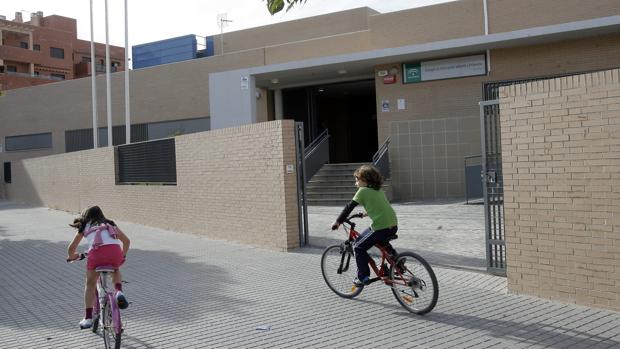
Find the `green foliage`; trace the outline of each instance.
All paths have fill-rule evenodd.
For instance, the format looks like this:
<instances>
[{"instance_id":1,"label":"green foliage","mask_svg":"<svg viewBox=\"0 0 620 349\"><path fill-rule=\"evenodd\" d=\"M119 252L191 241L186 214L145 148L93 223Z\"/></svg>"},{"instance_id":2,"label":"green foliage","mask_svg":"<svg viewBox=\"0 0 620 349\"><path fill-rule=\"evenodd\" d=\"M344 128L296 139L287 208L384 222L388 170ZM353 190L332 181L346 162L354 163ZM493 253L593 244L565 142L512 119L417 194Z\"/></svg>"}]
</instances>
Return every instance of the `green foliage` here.
<instances>
[{"instance_id":1,"label":"green foliage","mask_svg":"<svg viewBox=\"0 0 620 349\"><path fill-rule=\"evenodd\" d=\"M288 5L285 11L289 11L295 4L302 4L306 2L308 0L266 0L267 2L267 6L268 10L272 16L273 15L281 11L284 7L285 3Z\"/></svg>"}]
</instances>

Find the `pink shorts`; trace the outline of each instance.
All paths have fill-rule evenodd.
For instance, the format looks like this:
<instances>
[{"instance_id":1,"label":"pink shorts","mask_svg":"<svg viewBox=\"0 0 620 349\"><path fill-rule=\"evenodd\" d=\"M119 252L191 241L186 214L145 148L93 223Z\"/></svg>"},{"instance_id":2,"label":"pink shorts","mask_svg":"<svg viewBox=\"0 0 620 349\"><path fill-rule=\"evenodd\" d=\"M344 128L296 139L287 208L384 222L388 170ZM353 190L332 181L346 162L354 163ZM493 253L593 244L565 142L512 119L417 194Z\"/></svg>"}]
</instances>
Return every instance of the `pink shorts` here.
<instances>
[{"instance_id":1,"label":"pink shorts","mask_svg":"<svg viewBox=\"0 0 620 349\"><path fill-rule=\"evenodd\" d=\"M89 251L87 261L87 270L93 270L100 266L111 266L117 269L122 265L124 258L120 245L112 244L99 246L97 249L93 249Z\"/></svg>"}]
</instances>

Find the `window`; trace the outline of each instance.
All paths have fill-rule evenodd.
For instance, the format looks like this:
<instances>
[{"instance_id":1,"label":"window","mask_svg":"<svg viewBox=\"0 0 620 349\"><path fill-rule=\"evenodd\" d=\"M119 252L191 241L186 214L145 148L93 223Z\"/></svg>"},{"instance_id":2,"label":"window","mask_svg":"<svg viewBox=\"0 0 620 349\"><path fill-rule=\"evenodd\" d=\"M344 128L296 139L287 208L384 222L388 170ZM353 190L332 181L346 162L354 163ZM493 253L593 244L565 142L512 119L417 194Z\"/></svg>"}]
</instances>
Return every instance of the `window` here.
<instances>
[{"instance_id":1,"label":"window","mask_svg":"<svg viewBox=\"0 0 620 349\"><path fill-rule=\"evenodd\" d=\"M120 65L120 63L118 62L114 62L114 60L111 64L112 67L119 67Z\"/></svg>"},{"instance_id":2,"label":"window","mask_svg":"<svg viewBox=\"0 0 620 349\"><path fill-rule=\"evenodd\" d=\"M50 47L50 56L55 58L64 59L64 49L60 48Z\"/></svg>"},{"instance_id":3,"label":"window","mask_svg":"<svg viewBox=\"0 0 620 349\"><path fill-rule=\"evenodd\" d=\"M6 66L6 72L17 72L17 70L16 66Z\"/></svg>"},{"instance_id":4,"label":"window","mask_svg":"<svg viewBox=\"0 0 620 349\"><path fill-rule=\"evenodd\" d=\"M29 48L29 46L27 42L20 42L20 48L27 49Z\"/></svg>"},{"instance_id":5,"label":"window","mask_svg":"<svg viewBox=\"0 0 620 349\"><path fill-rule=\"evenodd\" d=\"M38 51L40 51L40 45L38 44L33 44L33 50Z\"/></svg>"},{"instance_id":6,"label":"window","mask_svg":"<svg viewBox=\"0 0 620 349\"><path fill-rule=\"evenodd\" d=\"M117 177L117 184L151 183L156 184L167 184L176 185L177 180L176 167L175 140L171 138L162 140L144 142L119 146L115 154Z\"/></svg>"},{"instance_id":7,"label":"window","mask_svg":"<svg viewBox=\"0 0 620 349\"><path fill-rule=\"evenodd\" d=\"M34 72L34 76L40 76L40 72L36 71Z\"/></svg>"},{"instance_id":8,"label":"window","mask_svg":"<svg viewBox=\"0 0 620 349\"><path fill-rule=\"evenodd\" d=\"M51 79L54 80L65 80L65 75L63 74L57 74L54 73L50 74Z\"/></svg>"},{"instance_id":9,"label":"window","mask_svg":"<svg viewBox=\"0 0 620 349\"><path fill-rule=\"evenodd\" d=\"M4 162L4 182L7 183L11 183L11 162Z\"/></svg>"},{"instance_id":10,"label":"window","mask_svg":"<svg viewBox=\"0 0 620 349\"><path fill-rule=\"evenodd\" d=\"M82 62L85 63L89 63L91 62L91 58L89 57L83 56L82 58Z\"/></svg>"},{"instance_id":11,"label":"window","mask_svg":"<svg viewBox=\"0 0 620 349\"><path fill-rule=\"evenodd\" d=\"M35 134L15 136L9 136L5 137L5 145L6 151L32 150L37 149L47 149L52 148L52 132L47 133Z\"/></svg>"}]
</instances>

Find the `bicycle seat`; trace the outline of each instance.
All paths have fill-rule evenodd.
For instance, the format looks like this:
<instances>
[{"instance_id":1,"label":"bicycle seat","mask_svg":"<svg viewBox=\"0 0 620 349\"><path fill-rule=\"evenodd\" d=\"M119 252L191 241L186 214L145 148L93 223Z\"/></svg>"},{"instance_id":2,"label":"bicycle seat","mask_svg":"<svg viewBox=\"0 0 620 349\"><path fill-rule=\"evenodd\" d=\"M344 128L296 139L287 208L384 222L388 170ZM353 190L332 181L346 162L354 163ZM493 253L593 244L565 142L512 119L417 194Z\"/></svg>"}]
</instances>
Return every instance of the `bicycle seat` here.
<instances>
[{"instance_id":1,"label":"bicycle seat","mask_svg":"<svg viewBox=\"0 0 620 349\"><path fill-rule=\"evenodd\" d=\"M387 241L389 241L394 240L398 238L398 235L394 234L395 235L390 236Z\"/></svg>"},{"instance_id":2,"label":"bicycle seat","mask_svg":"<svg viewBox=\"0 0 620 349\"><path fill-rule=\"evenodd\" d=\"M95 271L98 272L115 272L116 269L114 267L110 266L98 266L100 267L96 267Z\"/></svg>"}]
</instances>

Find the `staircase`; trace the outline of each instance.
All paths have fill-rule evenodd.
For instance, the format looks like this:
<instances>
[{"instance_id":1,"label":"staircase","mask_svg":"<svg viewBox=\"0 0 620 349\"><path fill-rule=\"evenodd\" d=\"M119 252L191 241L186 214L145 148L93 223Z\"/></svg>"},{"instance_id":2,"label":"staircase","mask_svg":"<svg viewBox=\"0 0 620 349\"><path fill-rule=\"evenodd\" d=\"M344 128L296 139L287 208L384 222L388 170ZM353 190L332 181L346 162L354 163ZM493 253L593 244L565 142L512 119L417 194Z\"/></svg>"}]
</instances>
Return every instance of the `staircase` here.
<instances>
[{"instance_id":1,"label":"staircase","mask_svg":"<svg viewBox=\"0 0 620 349\"><path fill-rule=\"evenodd\" d=\"M344 206L352 199L357 190L353 174L356 169L365 163L345 163L341 164L324 164L321 168L308 182L306 186L306 196L309 205L316 206ZM389 200L391 197L391 188L390 181L388 178L384 184L383 189L386 193Z\"/></svg>"}]
</instances>

